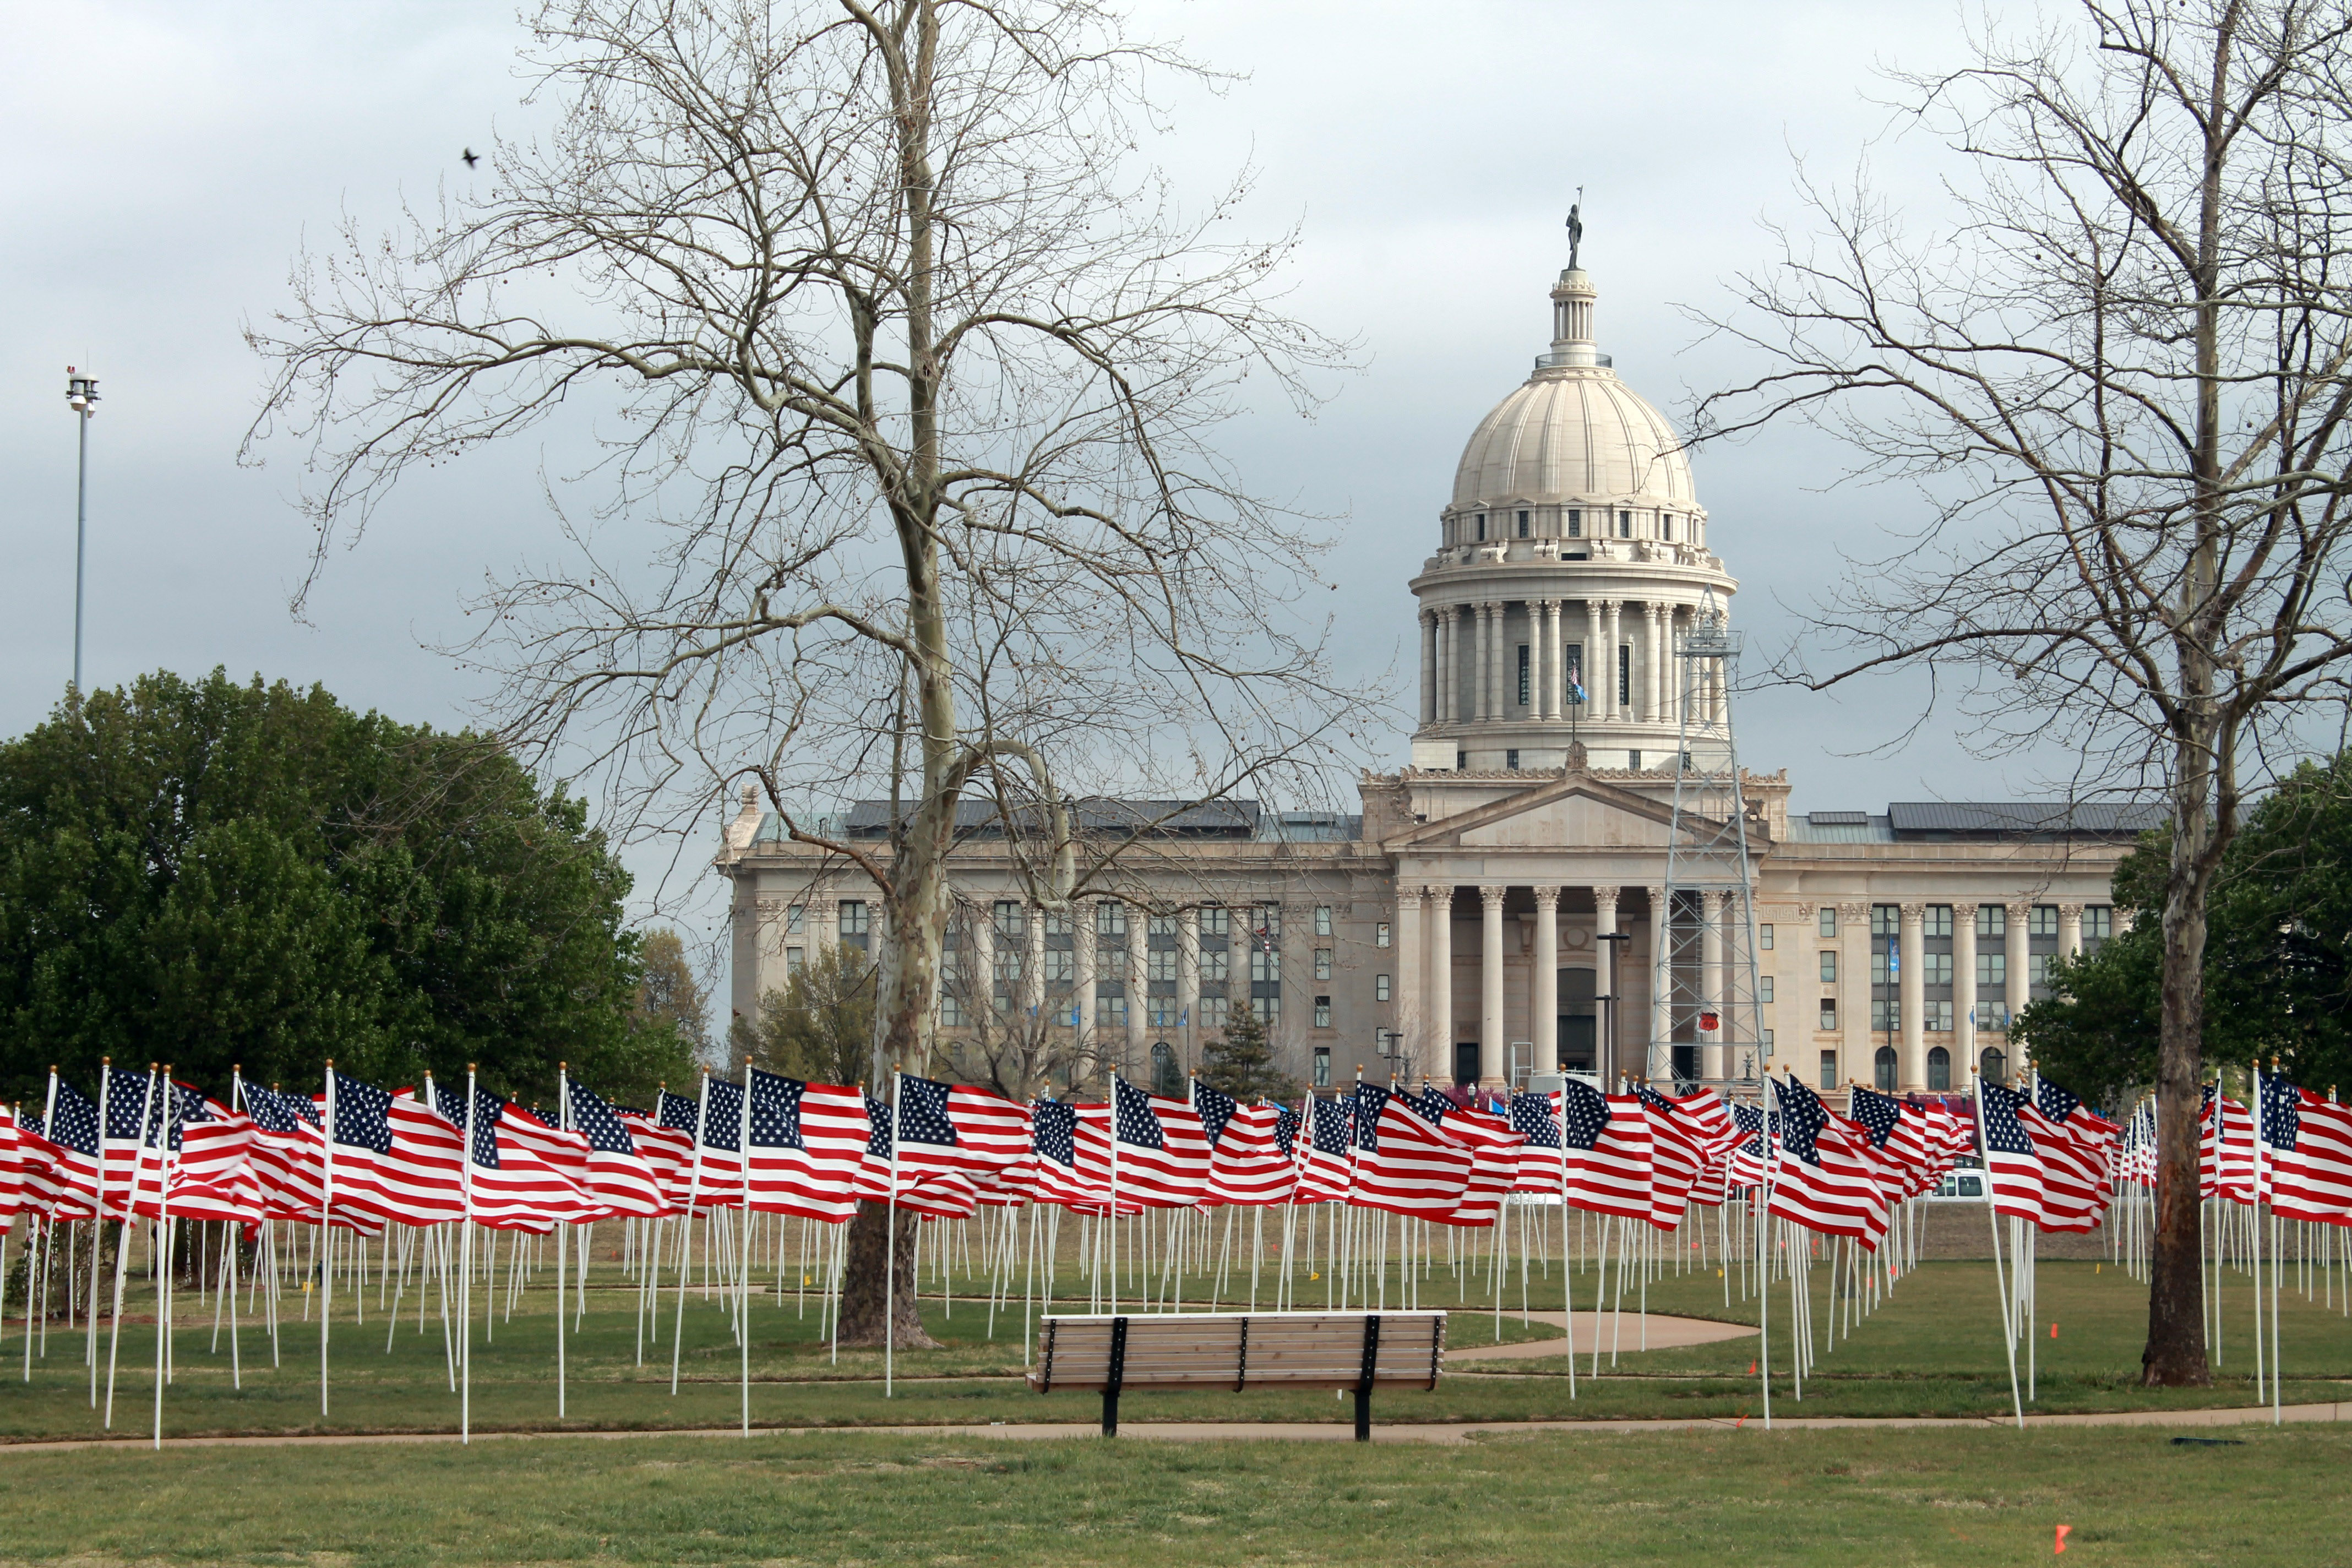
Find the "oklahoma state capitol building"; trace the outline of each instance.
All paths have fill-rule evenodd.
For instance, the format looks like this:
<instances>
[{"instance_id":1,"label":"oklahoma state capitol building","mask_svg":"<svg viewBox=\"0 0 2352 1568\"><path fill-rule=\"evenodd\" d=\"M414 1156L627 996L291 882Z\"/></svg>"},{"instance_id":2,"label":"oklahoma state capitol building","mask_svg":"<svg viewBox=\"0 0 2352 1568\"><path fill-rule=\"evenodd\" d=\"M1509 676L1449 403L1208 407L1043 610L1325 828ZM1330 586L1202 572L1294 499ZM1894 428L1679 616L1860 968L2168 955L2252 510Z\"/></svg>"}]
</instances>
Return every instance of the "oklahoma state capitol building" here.
<instances>
[{"instance_id":1,"label":"oklahoma state capitol building","mask_svg":"<svg viewBox=\"0 0 2352 1568\"><path fill-rule=\"evenodd\" d=\"M959 903L939 1008L946 1039L1043 1031L1169 1091L1241 1008L1265 1018L1283 1068L1309 1085L1341 1084L1364 1071L1493 1086L1556 1068L1642 1075L1652 1041L1670 1038L1675 1076L1735 1080L1785 1068L1826 1089L1853 1079L1900 1091L1965 1088L1971 1054L1995 1077L2011 1068L2004 1026L2044 985L2046 965L2112 934L2111 872L2148 816L2127 808L2004 802L1790 813L1787 773L1741 774L1752 863L1758 1006L1733 1010L1717 1039L1675 1023L1652 983L1683 702L1722 699L1674 679L1674 639L1738 593L1676 433L1595 348L1593 280L1572 266L1551 289L1552 342L1533 371L1472 430L1412 593L1419 604L1420 691L1410 766L1359 780L1360 813L1287 812L1262 803L1087 802L1080 816L1097 832L1152 820L1148 840L1118 862L1119 889L1055 911L1030 908L977 804L952 876ZM732 884L732 1008L743 1015L828 943L868 948L881 934L874 886L842 858L787 840L749 789L717 861ZM853 838L887 838L886 804L851 803L832 826ZM1705 893L1706 922L1738 920L1738 894Z\"/></svg>"}]
</instances>

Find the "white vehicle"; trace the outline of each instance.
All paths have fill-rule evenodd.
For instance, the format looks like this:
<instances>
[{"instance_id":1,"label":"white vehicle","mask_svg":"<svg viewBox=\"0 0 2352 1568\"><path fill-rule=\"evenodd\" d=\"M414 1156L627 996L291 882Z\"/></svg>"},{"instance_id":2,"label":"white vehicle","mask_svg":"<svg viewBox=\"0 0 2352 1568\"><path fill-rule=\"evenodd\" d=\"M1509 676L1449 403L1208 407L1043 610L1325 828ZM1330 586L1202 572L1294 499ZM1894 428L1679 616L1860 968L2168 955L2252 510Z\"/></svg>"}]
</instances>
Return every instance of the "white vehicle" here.
<instances>
[{"instance_id":1,"label":"white vehicle","mask_svg":"<svg viewBox=\"0 0 2352 1568\"><path fill-rule=\"evenodd\" d=\"M1971 1164L1948 1171L1936 1190L1927 1196L1932 1201L1965 1201L1981 1204L1986 1198L1983 1172L1980 1167Z\"/></svg>"}]
</instances>

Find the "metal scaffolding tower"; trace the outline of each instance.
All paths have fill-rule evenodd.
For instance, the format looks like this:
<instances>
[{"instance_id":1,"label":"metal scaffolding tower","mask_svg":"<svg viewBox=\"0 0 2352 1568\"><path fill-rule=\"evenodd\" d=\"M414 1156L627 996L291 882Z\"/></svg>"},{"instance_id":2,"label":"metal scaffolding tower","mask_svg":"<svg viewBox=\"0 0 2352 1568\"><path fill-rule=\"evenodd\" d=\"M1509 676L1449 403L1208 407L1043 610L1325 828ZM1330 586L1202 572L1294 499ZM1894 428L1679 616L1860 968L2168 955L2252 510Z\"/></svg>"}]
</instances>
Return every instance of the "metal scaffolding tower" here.
<instances>
[{"instance_id":1,"label":"metal scaffolding tower","mask_svg":"<svg viewBox=\"0 0 2352 1568\"><path fill-rule=\"evenodd\" d=\"M1646 1077L1653 1082L1756 1082L1768 1064L1761 1018L1747 809L1734 736L1731 706L1742 642L1710 591L1674 649L1680 726L1664 910L1657 911L1650 1047Z\"/></svg>"}]
</instances>

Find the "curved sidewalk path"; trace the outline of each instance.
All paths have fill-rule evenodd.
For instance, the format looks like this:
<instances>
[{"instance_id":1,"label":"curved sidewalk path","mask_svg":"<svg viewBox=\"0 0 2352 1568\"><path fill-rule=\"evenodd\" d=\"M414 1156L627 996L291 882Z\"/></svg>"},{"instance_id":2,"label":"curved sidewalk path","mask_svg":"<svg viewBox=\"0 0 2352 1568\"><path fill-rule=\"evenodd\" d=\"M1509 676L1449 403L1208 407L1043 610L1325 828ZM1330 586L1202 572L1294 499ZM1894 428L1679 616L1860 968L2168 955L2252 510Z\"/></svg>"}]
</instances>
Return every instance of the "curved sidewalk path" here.
<instances>
[{"instance_id":1,"label":"curved sidewalk path","mask_svg":"<svg viewBox=\"0 0 2352 1568\"><path fill-rule=\"evenodd\" d=\"M1673 1420L1531 1421L1374 1426L1371 1438L1378 1443L1465 1444L1477 1436L1549 1433L1602 1436L1687 1431L1764 1431L1760 1418L1716 1417ZM1200 1423L1128 1421L1121 1425L1121 1437L1161 1441L1350 1441L1354 1434L1351 1423ZM914 1436L1022 1439L1098 1438L1098 1424L1086 1423L753 1427L753 1436L832 1436L864 1433ZM2273 1411L2265 1406L2061 1415L2028 1414L2028 1427L2130 1426L2209 1428L2270 1424ZM280 1435L165 1438L164 1449L458 1443L456 1432L346 1436ZM1774 1430L1955 1427L1997 1430L2013 1427L2012 1417L1829 1417L1781 1416L1774 1422ZM473 1435L477 1442L675 1437L741 1439L741 1430L731 1427L594 1431L484 1432ZM150 1450L149 1437L0 1443L0 1453L38 1454L98 1449ZM2336 1423L2348 1418L2352 1404L2308 1404L2284 1407L2280 1417L2287 1424Z\"/></svg>"},{"instance_id":2,"label":"curved sidewalk path","mask_svg":"<svg viewBox=\"0 0 2352 1568\"><path fill-rule=\"evenodd\" d=\"M1645 1317L1630 1311L1623 1314L1622 1323L1614 1311L1601 1312L1597 1322L1593 1311L1582 1310L1575 1313L1575 1351L1586 1356L1594 1352L1596 1336L1601 1352L1635 1353L1641 1351L1685 1347L1756 1336L1756 1327L1652 1312ZM1465 1362L1541 1359L1567 1354L1566 1336L1484 1346L1475 1342L1480 1314L1466 1314L1453 1319L1467 1327L1466 1342L1448 1342L1445 1358L1448 1365ZM1538 1311L1527 1315L1533 1321L1565 1330L1569 1321L1567 1312ZM1506 1310L1505 1321L1517 1321L1521 1315Z\"/></svg>"}]
</instances>

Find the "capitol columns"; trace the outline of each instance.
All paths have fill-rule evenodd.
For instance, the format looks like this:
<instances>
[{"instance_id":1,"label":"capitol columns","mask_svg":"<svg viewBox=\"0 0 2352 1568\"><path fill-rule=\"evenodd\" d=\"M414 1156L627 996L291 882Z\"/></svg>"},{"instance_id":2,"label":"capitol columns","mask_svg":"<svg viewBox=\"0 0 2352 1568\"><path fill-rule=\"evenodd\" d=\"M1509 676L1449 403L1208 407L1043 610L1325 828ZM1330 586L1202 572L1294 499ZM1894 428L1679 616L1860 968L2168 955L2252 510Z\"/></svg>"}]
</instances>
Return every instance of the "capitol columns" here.
<instances>
[{"instance_id":1,"label":"capitol columns","mask_svg":"<svg viewBox=\"0 0 2352 1568\"><path fill-rule=\"evenodd\" d=\"M1622 641L1621 622L1622 600L1604 601L1606 615L1605 658L1603 670L1608 694L1608 703L1603 717L1622 721L1629 717L1625 703L1622 701L1618 684ZM1630 697L1632 693L1629 680L1624 695Z\"/></svg>"},{"instance_id":2,"label":"capitol columns","mask_svg":"<svg viewBox=\"0 0 2352 1568\"><path fill-rule=\"evenodd\" d=\"M1544 677L1543 718L1559 722L1564 716L1565 687L1565 661L1563 634L1563 604L1559 599L1544 600L1542 607L1549 659Z\"/></svg>"},{"instance_id":3,"label":"capitol columns","mask_svg":"<svg viewBox=\"0 0 2352 1568\"><path fill-rule=\"evenodd\" d=\"M1503 909L1507 889L1500 885L1481 885L1479 890L1483 902L1481 1013L1479 1076L1482 1083L1497 1084L1504 1079L1504 992Z\"/></svg>"},{"instance_id":4,"label":"capitol columns","mask_svg":"<svg viewBox=\"0 0 2352 1568\"><path fill-rule=\"evenodd\" d=\"M2006 1016L2004 1032L2030 1002L2030 920L2033 906L2030 899L2006 904Z\"/></svg>"},{"instance_id":5,"label":"capitol columns","mask_svg":"<svg viewBox=\"0 0 2352 1568\"><path fill-rule=\"evenodd\" d=\"M1604 668L1602 650L1606 628L1602 601L1589 599L1585 602L1586 629L1581 672L1587 695L1586 718L1595 723L1609 717L1606 694L1601 678Z\"/></svg>"},{"instance_id":6,"label":"capitol columns","mask_svg":"<svg viewBox=\"0 0 2352 1568\"><path fill-rule=\"evenodd\" d=\"M1976 946L1978 905L1972 902L1956 902L1952 905L1953 969L1953 1002L1952 1039L1956 1070L1964 1074L1966 1061L1972 1058L1976 1029L1973 1016L1977 1004L1977 973ZM1948 1081L1947 1088L1965 1079L1956 1078Z\"/></svg>"},{"instance_id":7,"label":"capitol columns","mask_svg":"<svg viewBox=\"0 0 2352 1568\"><path fill-rule=\"evenodd\" d=\"M1926 1082L1924 1029L1924 902L1905 902L1899 906L1900 981L1897 990L1900 1012L1900 1052L1898 1063L1898 1086L1908 1090L1923 1087Z\"/></svg>"},{"instance_id":8,"label":"capitol columns","mask_svg":"<svg viewBox=\"0 0 2352 1568\"><path fill-rule=\"evenodd\" d=\"M1643 682L1643 709L1642 718L1652 722L1664 722L1666 716L1664 706L1665 640L1663 633L1666 606L1652 600L1643 604L1644 631Z\"/></svg>"},{"instance_id":9,"label":"capitol columns","mask_svg":"<svg viewBox=\"0 0 2352 1568\"><path fill-rule=\"evenodd\" d=\"M1843 1040L1843 1078L1864 1078L1874 1058L1874 1038L1871 1026L1872 979L1869 918L1871 907L1867 901L1847 901L1838 903L1840 942L1838 994L1843 1016L1840 1032Z\"/></svg>"},{"instance_id":10,"label":"capitol columns","mask_svg":"<svg viewBox=\"0 0 2352 1568\"><path fill-rule=\"evenodd\" d=\"M2079 958L2083 950L2082 921L2085 905L2076 902L2059 905L2059 952L2069 960Z\"/></svg>"},{"instance_id":11,"label":"capitol columns","mask_svg":"<svg viewBox=\"0 0 2352 1568\"><path fill-rule=\"evenodd\" d=\"M1430 929L1426 970L1428 1032L1439 1062L1439 1076L1448 1082L1454 1080L1453 1010L1454 982L1453 945L1453 886L1450 882L1426 887Z\"/></svg>"},{"instance_id":12,"label":"capitol columns","mask_svg":"<svg viewBox=\"0 0 2352 1568\"><path fill-rule=\"evenodd\" d=\"M1438 639L1436 612L1423 607L1419 616L1422 641L1421 687L1421 721L1424 726L1437 720L1438 669L1437 658Z\"/></svg>"},{"instance_id":13,"label":"capitol columns","mask_svg":"<svg viewBox=\"0 0 2352 1568\"><path fill-rule=\"evenodd\" d=\"M1426 900L1423 887L1400 883L1396 914L1395 944L1394 1024L1406 1051L1425 1067L1433 1047L1428 1037L1428 1023L1423 1004L1422 971L1426 955L1423 917Z\"/></svg>"},{"instance_id":14,"label":"capitol columns","mask_svg":"<svg viewBox=\"0 0 2352 1568\"><path fill-rule=\"evenodd\" d=\"M1601 1004L1602 1011L1596 1020L1595 1065L1607 1074L1611 1065L1604 1062L1609 1022L1622 1019L1622 965L1616 950L1621 944L1607 939L1618 930L1617 918L1621 889L1613 885L1594 885L1591 889L1596 910L1595 972L1597 997L1614 997L1620 999Z\"/></svg>"},{"instance_id":15,"label":"capitol columns","mask_svg":"<svg viewBox=\"0 0 2352 1568\"><path fill-rule=\"evenodd\" d=\"M1561 889L1557 886L1536 886L1533 890L1536 907L1536 921L1530 991L1532 1057L1530 1071L1544 1072L1554 1070L1558 1060L1558 904Z\"/></svg>"}]
</instances>

